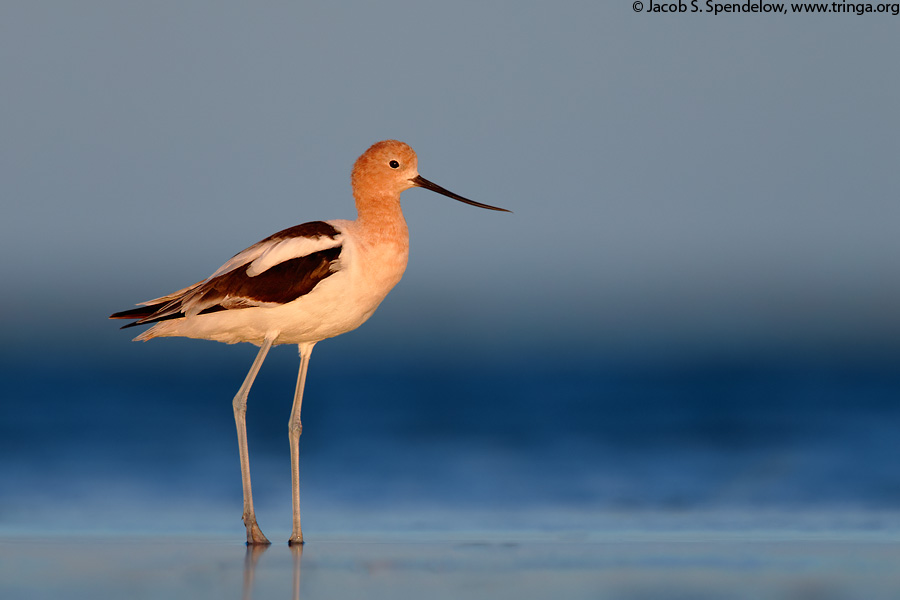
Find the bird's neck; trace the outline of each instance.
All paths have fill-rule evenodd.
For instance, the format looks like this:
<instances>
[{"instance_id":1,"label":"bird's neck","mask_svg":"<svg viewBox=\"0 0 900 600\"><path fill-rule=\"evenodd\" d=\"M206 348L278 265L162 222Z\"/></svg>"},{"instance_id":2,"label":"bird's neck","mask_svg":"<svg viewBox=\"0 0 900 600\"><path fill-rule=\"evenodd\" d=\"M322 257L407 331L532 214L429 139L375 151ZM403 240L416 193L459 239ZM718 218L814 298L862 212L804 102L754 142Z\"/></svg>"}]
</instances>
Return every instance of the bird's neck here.
<instances>
[{"instance_id":1,"label":"bird's neck","mask_svg":"<svg viewBox=\"0 0 900 600\"><path fill-rule=\"evenodd\" d=\"M357 222L370 238L380 241L395 241L404 245L408 245L408 228L402 212L398 196L391 195L377 198L367 198L363 201L357 197L356 203L358 214Z\"/></svg>"}]
</instances>

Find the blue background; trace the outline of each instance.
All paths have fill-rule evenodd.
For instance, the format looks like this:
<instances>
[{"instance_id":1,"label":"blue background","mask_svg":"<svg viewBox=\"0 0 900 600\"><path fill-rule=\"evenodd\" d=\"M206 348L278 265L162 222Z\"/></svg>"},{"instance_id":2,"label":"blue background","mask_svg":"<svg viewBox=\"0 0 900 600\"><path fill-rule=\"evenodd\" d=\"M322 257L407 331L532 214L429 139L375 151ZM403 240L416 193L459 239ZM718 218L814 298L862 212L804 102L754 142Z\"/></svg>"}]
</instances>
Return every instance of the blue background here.
<instances>
[{"instance_id":1,"label":"blue background","mask_svg":"<svg viewBox=\"0 0 900 600\"><path fill-rule=\"evenodd\" d=\"M256 350L181 339L133 345L106 315L202 279L239 250L284 227L315 219L354 218L348 171L356 157L377 139L400 138L418 150L422 175L464 196L515 211L510 215L473 209L420 189L402 196L412 238L406 277L361 330L316 346L304 404L301 461L305 528L424 526L474 527L540 511L547 526L586 514L651 510L894 510L900 502L900 472L896 467L900 421L900 234L898 17L884 15L636 15L629 3L389 3L5 2L0 10L0 158L3 404L0 414L0 528L13 529L232 530L241 537L239 473L230 402ZM264 531L290 530L287 421L297 364L296 351L278 347L268 359L250 397L248 421L256 498Z\"/></svg>"}]
</instances>

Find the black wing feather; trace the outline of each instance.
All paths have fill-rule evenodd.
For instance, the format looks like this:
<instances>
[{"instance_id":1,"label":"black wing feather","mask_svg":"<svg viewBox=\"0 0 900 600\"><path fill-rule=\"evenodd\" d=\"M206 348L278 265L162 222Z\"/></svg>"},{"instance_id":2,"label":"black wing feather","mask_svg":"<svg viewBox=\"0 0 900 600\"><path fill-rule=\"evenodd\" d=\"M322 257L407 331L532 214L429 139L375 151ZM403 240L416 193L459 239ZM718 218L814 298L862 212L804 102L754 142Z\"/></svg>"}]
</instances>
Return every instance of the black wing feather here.
<instances>
[{"instance_id":1,"label":"black wing feather","mask_svg":"<svg viewBox=\"0 0 900 600\"><path fill-rule=\"evenodd\" d=\"M252 307L260 303L286 304L309 293L322 281L335 272L334 264L339 259L342 247L336 246L277 264L254 277L247 275L248 265L228 272L203 283L199 290L191 289L192 297L211 304L197 314L206 314L223 310L233 310ZM122 329L171 319L184 318L184 312L176 312L153 318L155 314L171 306L171 301L114 313L110 319L138 319L126 325Z\"/></svg>"}]
</instances>

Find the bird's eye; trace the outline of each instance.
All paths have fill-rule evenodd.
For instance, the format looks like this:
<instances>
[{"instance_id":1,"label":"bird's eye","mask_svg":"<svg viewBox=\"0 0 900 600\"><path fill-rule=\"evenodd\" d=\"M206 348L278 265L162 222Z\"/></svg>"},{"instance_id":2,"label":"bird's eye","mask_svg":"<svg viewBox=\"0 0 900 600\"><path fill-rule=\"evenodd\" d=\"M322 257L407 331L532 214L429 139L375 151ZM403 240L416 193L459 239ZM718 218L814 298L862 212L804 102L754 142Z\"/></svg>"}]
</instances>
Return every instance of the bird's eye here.
<instances>
[{"instance_id":1,"label":"bird's eye","mask_svg":"<svg viewBox=\"0 0 900 600\"><path fill-rule=\"evenodd\" d=\"M394 160L391 160L389 164L391 168L395 169L400 167L398 166L400 166L398 161Z\"/></svg>"}]
</instances>

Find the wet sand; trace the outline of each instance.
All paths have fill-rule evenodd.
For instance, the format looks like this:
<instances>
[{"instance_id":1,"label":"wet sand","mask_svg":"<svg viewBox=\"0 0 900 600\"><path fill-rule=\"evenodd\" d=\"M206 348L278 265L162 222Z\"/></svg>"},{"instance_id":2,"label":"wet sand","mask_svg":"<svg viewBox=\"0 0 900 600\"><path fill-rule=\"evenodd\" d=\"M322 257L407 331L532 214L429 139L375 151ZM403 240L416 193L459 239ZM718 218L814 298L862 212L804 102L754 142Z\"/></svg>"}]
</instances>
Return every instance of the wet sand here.
<instances>
[{"instance_id":1,"label":"wet sand","mask_svg":"<svg viewBox=\"0 0 900 600\"><path fill-rule=\"evenodd\" d=\"M853 529L792 531L764 530L674 530L646 527L638 529L585 532L424 532L315 535L301 550L279 542L267 548L250 549L230 535L163 536L145 535L74 536L29 535L25 532L0 535L0 597L7 599L189 598L193 599L304 598L631 598L785 598L789 599L900 598L900 534L896 531Z\"/></svg>"}]
</instances>

